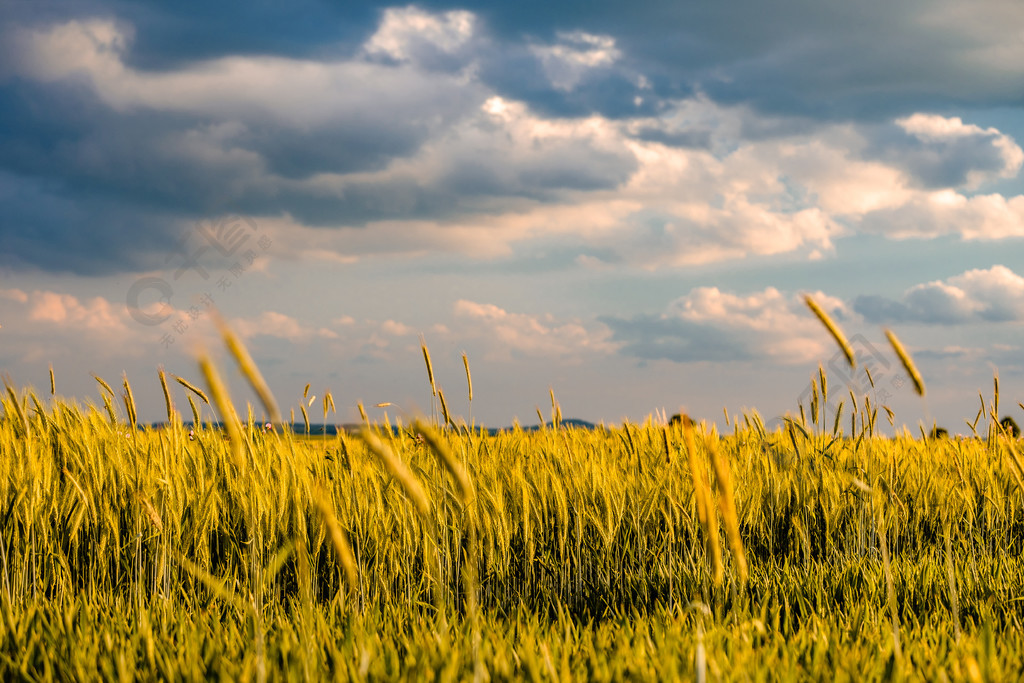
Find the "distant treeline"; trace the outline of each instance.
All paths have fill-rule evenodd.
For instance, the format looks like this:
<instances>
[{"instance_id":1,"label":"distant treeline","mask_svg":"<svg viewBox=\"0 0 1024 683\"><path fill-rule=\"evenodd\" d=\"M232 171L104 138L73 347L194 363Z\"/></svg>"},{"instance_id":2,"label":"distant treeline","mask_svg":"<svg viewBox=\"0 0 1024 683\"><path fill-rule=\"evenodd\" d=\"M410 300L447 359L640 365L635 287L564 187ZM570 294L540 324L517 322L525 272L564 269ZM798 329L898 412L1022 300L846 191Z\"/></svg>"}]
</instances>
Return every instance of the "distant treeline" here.
<instances>
[{"instance_id":1,"label":"distant treeline","mask_svg":"<svg viewBox=\"0 0 1024 683\"><path fill-rule=\"evenodd\" d=\"M351 434L359 431L363 427L362 423L329 424L315 423L309 423L308 434L320 436L324 435L335 436L340 432ZM279 432L286 428L295 434L307 434L307 427L305 423L286 423L274 425L274 430ZM576 419L561 420L561 426L568 428L593 429L597 426L587 421ZM478 427L492 435L506 431L511 431L515 427L491 428ZM224 425L220 422L203 422L205 428L223 429ZM540 425L520 426L521 431L531 432L541 429ZM148 425L155 430L163 429L167 426L167 422L155 422ZM194 428L194 423L185 421L184 425L188 428ZM544 427L552 428L554 423L548 422ZM397 431L398 427L393 425L392 429Z\"/></svg>"}]
</instances>

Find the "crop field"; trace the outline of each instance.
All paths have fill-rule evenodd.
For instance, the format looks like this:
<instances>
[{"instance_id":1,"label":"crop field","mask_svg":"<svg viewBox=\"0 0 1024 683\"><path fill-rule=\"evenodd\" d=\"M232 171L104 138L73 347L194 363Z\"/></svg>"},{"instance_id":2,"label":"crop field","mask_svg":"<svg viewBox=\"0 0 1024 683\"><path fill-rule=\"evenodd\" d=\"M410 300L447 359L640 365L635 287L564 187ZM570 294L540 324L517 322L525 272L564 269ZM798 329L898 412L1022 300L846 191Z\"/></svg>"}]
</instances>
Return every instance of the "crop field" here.
<instances>
[{"instance_id":1,"label":"crop field","mask_svg":"<svg viewBox=\"0 0 1024 683\"><path fill-rule=\"evenodd\" d=\"M585 430L560 426L557 402L549 427L492 434L455 424L443 402L437 417L399 424L369 424L361 432L309 438L238 416L212 363L202 360L203 384L159 376L167 401L167 427L138 426L128 379L117 392L100 379L103 407L84 407L7 384L0 427L0 677L4 680L892 680L1009 680L1024 677L1024 470L1020 443L998 424L998 388L983 404L970 439L934 439L908 433L880 435L889 411L851 393L835 419L824 420L829 380L820 374L811 400L783 428L769 433L756 412L733 418L727 434L688 418ZM271 414L278 410L241 345L226 331L229 347ZM197 417L217 415L223 426L181 420L182 395Z\"/></svg>"}]
</instances>

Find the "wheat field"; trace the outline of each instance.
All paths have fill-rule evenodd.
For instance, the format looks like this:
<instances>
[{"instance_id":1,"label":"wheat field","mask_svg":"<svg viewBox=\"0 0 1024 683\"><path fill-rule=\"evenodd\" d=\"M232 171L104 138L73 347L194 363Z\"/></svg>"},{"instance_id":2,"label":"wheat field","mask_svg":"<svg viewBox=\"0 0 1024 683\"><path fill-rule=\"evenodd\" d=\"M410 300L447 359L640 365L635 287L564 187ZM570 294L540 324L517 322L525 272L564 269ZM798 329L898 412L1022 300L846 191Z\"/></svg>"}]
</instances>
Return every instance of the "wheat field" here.
<instances>
[{"instance_id":1,"label":"wheat field","mask_svg":"<svg viewBox=\"0 0 1024 683\"><path fill-rule=\"evenodd\" d=\"M1005 680L1024 676L1020 586L1024 583L1024 469L1020 443L999 426L998 385L967 439L928 439L905 432L882 437L870 397L849 396L849 408L825 424L826 375L819 373L810 404L772 433L754 411L734 420L727 434L687 418L584 430L560 426L560 410L552 394L554 421L539 431L474 429L447 412L405 424L365 423L361 432L315 437L262 428L251 405L241 419L214 364L201 359L202 383L178 377L180 388L158 371L169 419L162 429L137 424L132 386L125 377L120 392L97 377L103 405L84 407L7 384L0 427L0 676L5 680L744 680ZM234 355L254 387L263 382L242 346ZM194 419L184 423L174 404L185 398Z\"/></svg>"}]
</instances>

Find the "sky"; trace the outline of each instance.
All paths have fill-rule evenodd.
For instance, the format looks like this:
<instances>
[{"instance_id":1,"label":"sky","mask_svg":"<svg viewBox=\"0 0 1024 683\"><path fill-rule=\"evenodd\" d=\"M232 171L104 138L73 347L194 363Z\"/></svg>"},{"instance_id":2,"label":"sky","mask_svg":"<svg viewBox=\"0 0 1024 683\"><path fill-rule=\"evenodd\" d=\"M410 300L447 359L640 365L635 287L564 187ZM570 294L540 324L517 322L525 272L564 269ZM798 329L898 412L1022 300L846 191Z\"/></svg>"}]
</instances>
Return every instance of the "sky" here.
<instances>
[{"instance_id":1,"label":"sky","mask_svg":"<svg viewBox=\"0 0 1024 683\"><path fill-rule=\"evenodd\" d=\"M315 396L314 421L328 389L339 411L328 422L355 421L360 400L373 417L430 410L432 398L420 345L425 340L451 413L492 426L536 423L555 395L564 416L609 423L680 411L718 422L756 408L767 422L808 404L809 379L822 365L830 377L830 412L849 391L895 410L898 426L934 422L963 433L1000 375L1002 412L1024 422L1024 235L1024 6L1016 0L706 2L466 2L182 2L13 0L0 4L0 371L15 385L48 394L51 364L59 397L102 405L94 373L117 385L126 373L145 421L165 416L157 369L198 382L197 354L213 354L239 403L256 402L219 344L212 323L215 308L242 337L286 413ZM850 372L828 334L803 303L811 294L849 336L861 362ZM928 391L921 401L884 337L894 330L917 362ZM473 401L468 400L462 353L472 369Z\"/></svg>"}]
</instances>

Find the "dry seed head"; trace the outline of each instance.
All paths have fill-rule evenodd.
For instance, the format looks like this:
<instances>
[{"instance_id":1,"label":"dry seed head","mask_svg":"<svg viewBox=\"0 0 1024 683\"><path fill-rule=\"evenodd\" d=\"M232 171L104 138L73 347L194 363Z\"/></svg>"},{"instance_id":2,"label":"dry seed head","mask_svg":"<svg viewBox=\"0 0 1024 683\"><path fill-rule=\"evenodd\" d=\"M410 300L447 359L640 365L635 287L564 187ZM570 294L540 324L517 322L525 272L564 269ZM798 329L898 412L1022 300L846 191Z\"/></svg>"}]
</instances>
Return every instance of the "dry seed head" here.
<instances>
[{"instance_id":1,"label":"dry seed head","mask_svg":"<svg viewBox=\"0 0 1024 683\"><path fill-rule=\"evenodd\" d=\"M360 400L357 404L359 413L363 422L367 424L369 423L368 417L366 413L362 402Z\"/></svg>"},{"instance_id":2,"label":"dry seed head","mask_svg":"<svg viewBox=\"0 0 1024 683\"><path fill-rule=\"evenodd\" d=\"M49 375L50 379L51 395L55 395L55 380L54 371L51 363L49 366Z\"/></svg>"},{"instance_id":3,"label":"dry seed head","mask_svg":"<svg viewBox=\"0 0 1024 683\"><path fill-rule=\"evenodd\" d=\"M835 324L827 314L813 299L810 295L804 295L805 303L823 324L832 336L843 352L851 368L855 367L856 362L853 350L842 331Z\"/></svg>"},{"instance_id":4,"label":"dry seed head","mask_svg":"<svg viewBox=\"0 0 1024 683\"><path fill-rule=\"evenodd\" d=\"M473 394L472 381L467 353L464 350L462 354L462 358L464 365L466 374L468 390L468 399L470 403L473 399Z\"/></svg>"},{"instance_id":5,"label":"dry seed head","mask_svg":"<svg viewBox=\"0 0 1024 683\"><path fill-rule=\"evenodd\" d=\"M925 387L922 378L908 353L894 333L890 330L885 330L886 336L906 371L910 376L916 392L920 396L924 396L925 392Z\"/></svg>"},{"instance_id":6,"label":"dry seed head","mask_svg":"<svg viewBox=\"0 0 1024 683\"><path fill-rule=\"evenodd\" d=\"M99 376L94 374L93 376L100 385L109 393L111 397L115 397L115 393L111 387Z\"/></svg>"},{"instance_id":7,"label":"dry seed head","mask_svg":"<svg viewBox=\"0 0 1024 683\"><path fill-rule=\"evenodd\" d=\"M337 557L345 573L346 580L350 588L354 590L358 587L358 570L351 546L344 531L341 527L335 515L331 505L324 491L319 491L314 498L314 502L323 517L329 535Z\"/></svg>"},{"instance_id":8,"label":"dry seed head","mask_svg":"<svg viewBox=\"0 0 1024 683\"><path fill-rule=\"evenodd\" d=\"M994 382L994 394L993 411L995 414L995 420L998 421L999 407L999 379L998 374L994 374L993 380Z\"/></svg>"},{"instance_id":9,"label":"dry seed head","mask_svg":"<svg viewBox=\"0 0 1024 683\"><path fill-rule=\"evenodd\" d=\"M464 506L468 504L472 497L472 489L469 478L465 470L455 457L448 445L443 440L438 432L420 419L416 419L413 424L414 431L422 435L430 448L433 451L458 487L462 501Z\"/></svg>"},{"instance_id":10,"label":"dry seed head","mask_svg":"<svg viewBox=\"0 0 1024 683\"><path fill-rule=\"evenodd\" d=\"M715 440L708 440L708 446L718 486L719 498L719 506L731 550L741 585L745 585L748 575L748 568L740 533L729 466L727 461L718 448Z\"/></svg>"},{"instance_id":11,"label":"dry seed head","mask_svg":"<svg viewBox=\"0 0 1024 683\"><path fill-rule=\"evenodd\" d=\"M238 418L227 390L210 358L204 354L200 359L200 368L212 396L214 405L219 412L229 438L235 463L240 467L242 463L242 436L239 429Z\"/></svg>"},{"instance_id":12,"label":"dry seed head","mask_svg":"<svg viewBox=\"0 0 1024 683\"><path fill-rule=\"evenodd\" d=\"M175 420L175 413L173 403L166 380L166 376L163 367L159 367L158 370L159 379L164 396L168 422L173 423Z\"/></svg>"},{"instance_id":13,"label":"dry seed head","mask_svg":"<svg viewBox=\"0 0 1024 683\"><path fill-rule=\"evenodd\" d=\"M887 415L888 420L890 423L890 425L894 427L894 422L895 416L893 411L887 406L884 405L882 406L885 411Z\"/></svg>"},{"instance_id":14,"label":"dry seed head","mask_svg":"<svg viewBox=\"0 0 1024 683\"><path fill-rule=\"evenodd\" d=\"M698 457L694 437L694 429L692 420L687 415L682 415L682 422L684 429L684 437L694 489L695 501L698 513L698 517L705 534L708 549L711 556L713 581L717 586L722 583L724 576L719 540L717 519L711 501L710 488L706 472Z\"/></svg>"},{"instance_id":15,"label":"dry seed head","mask_svg":"<svg viewBox=\"0 0 1024 683\"><path fill-rule=\"evenodd\" d=\"M187 395L187 399L190 405L191 410L193 415L193 422L194 428L198 428L200 425L200 413L198 408L193 400L191 395Z\"/></svg>"},{"instance_id":16,"label":"dry seed head","mask_svg":"<svg viewBox=\"0 0 1024 683\"><path fill-rule=\"evenodd\" d=\"M140 494L139 493L138 499L141 503L146 514L155 528L160 532L162 532L164 527L160 516L158 512L149 500Z\"/></svg>"},{"instance_id":17,"label":"dry seed head","mask_svg":"<svg viewBox=\"0 0 1024 683\"><path fill-rule=\"evenodd\" d=\"M210 405L210 401L204 391L189 382L180 376L174 376L177 382L185 388L198 396L205 404Z\"/></svg>"},{"instance_id":18,"label":"dry seed head","mask_svg":"<svg viewBox=\"0 0 1024 683\"><path fill-rule=\"evenodd\" d=\"M278 407L270 389L241 339L234 333L220 315L214 312L214 319L220 331L223 340L242 373L259 398L271 422L280 424L281 416Z\"/></svg>"},{"instance_id":19,"label":"dry seed head","mask_svg":"<svg viewBox=\"0 0 1024 683\"><path fill-rule=\"evenodd\" d=\"M437 394L440 400L442 410L442 414L444 418L446 424L453 424L447 405L443 392L439 387L437 390Z\"/></svg>"},{"instance_id":20,"label":"dry seed head","mask_svg":"<svg viewBox=\"0 0 1024 683\"><path fill-rule=\"evenodd\" d=\"M425 339L422 335L420 338L422 351L427 369L429 382L430 383L432 395L436 396L437 392L432 365L428 348L425 341Z\"/></svg>"},{"instance_id":21,"label":"dry seed head","mask_svg":"<svg viewBox=\"0 0 1024 683\"><path fill-rule=\"evenodd\" d=\"M125 390L124 399L129 418L130 423L133 429L136 427L137 421L137 414L136 405L126 373L123 377L123 385Z\"/></svg>"},{"instance_id":22,"label":"dry seed head","mask_svg":"<svg viewBox=\"0 0 1024 683\"><path fill-rule=\"evenodd\" d=\"M412 472L393 452L390 448L368 429L364 427L359 433L359 437L364 441L368 448L378 459L389 473L401 486L423 520L428 522L431 520L429 499L421 485Z\"/></svg>"},{"instance_id":23,"label":"dry seed head","mask_svg":"<svg viewBox=\"0 0 1024 683\"><path fill-rule=\"evenodd\" d=\"M9 377L5 375L3 380L8 392L9 397L13 404L18 418L21 423L27 437L29 436L29 423L25 412L15 390L14 389Z\"/></svg>"}]
</instances>

